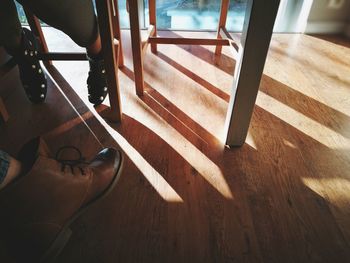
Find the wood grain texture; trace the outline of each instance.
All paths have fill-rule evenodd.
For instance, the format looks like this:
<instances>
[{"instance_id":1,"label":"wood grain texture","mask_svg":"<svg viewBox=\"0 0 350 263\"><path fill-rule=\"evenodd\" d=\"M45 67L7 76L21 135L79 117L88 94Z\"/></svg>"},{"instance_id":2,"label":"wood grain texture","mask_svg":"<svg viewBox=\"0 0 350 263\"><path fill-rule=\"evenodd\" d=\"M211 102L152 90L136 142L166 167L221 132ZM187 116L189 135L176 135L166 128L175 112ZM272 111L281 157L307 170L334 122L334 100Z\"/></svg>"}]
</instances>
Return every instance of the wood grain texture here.
<instances>
[{"instance_id":1,"label":"wood grain texture","mask_svg":"<svg viewBox=\"0 0 350 263\"><path fill-rule=\"evenodd\" d=\"M88 62L54 62L62 75L52 72L61 89L50 86L47 103L39 107L29 104L18 82L8 75L0 80L0 96L10 103L8 108L11 118L7 127L0 126L0 146L15 152L20 144L30 137L42 133L53 149L63 143L75 144L82 149L85 155L90 156L101 147L96 139L92 139L92 132L104 146L122 147L127 156L124 171L119 184L108 197L93 207L74 224L72 238L57 262L285 262L289 263L310 262L350 262L350 224L350 74L350 51L348 47L310 36L282 34L273 36L246 143L239 149L227 149L221 140L235 63L231 58L230 47L223 47L221 57L215 57L215 46L159 45L157 56L149 50L144 62L145 92L142 98L135 95L129 31L122 31L124 44L125 66L119 73L124 114L122 123L108 125L88 102L84 85ZM160 36L170 37L177 33L180 37L215 37L216 33L170 32L157 31ZM62 45L62 39L51 39L50 46ZM14 123L13 118L22 120Z\"/></svg>"}]
</instances>

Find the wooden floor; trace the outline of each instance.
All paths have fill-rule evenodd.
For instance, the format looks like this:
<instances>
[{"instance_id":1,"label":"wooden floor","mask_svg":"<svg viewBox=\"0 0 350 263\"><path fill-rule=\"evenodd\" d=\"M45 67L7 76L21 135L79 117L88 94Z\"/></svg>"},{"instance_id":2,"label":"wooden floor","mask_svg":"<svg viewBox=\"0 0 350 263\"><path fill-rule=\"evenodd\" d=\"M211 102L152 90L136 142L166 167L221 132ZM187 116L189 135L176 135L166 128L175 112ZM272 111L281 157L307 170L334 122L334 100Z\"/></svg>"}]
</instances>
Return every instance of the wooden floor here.
<instances>
[{"instance_id":1,"label":"wooden floor","mask_svg":"<svg viewBox=\"0 0 350 263\"><path fill-rule=\"evenodd\" d=\"M63 77L54 69L50 69L60 87L50 82L48 100L43 106L33 106L28 103L17 79L16 68L0 80L0 94L8 108L11 120L0 128L0 147L14 154L26 139L42 133L53 151L63 144L73 144L81 148L86 156L92 156L102 145L120 147L128 157L120 183L108 197L94 206L74 223L72 238L60 257L58 262L307 262L350 262L350 53L349 42L296 34L274 35L246 144L240 148L227 149L223 144L223 129L226 110L230 94L234 61L228 49L224 48L224 55L216 59L212 47L196 46L160 46L157 56L148 51L145 61L146 94L140 99L134 91L129 32L125 31L123 35L126 66L119 70L124 114L122 123L108 125L87 102L86 82L88 62L60 62L54 64ZM50 47L74 48L69 42L56 37L50 37ZM163 34L200 35L204 37L210 33L159 32ZM47 34L55 35L49 30Z\"/></svg>"}]
</instances>

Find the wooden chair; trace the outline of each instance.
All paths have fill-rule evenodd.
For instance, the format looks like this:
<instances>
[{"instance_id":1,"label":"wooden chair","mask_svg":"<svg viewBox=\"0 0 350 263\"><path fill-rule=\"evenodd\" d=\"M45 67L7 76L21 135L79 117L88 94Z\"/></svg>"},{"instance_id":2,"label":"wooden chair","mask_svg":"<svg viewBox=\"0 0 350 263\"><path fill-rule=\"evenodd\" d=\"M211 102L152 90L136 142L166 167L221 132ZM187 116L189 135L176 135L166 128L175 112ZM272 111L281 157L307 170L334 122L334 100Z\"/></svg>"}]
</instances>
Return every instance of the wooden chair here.
<instances>
[{"instance_id":1,"label":"wooden chair","mask_svg":"<svg viewBox=\"0 0 350 263\"><path fill-rule=\"evenodd\" d=\"M148 44L151 44L151 52L157 52L157 44L176 44L199 45L216 45L215 53L220 55L222 46L230 46L235 53L238 51L232 91L228 108L225 129L225 141L227 145L234 146L240 146L244 144L247 134L257 95L272 34L273 28L279 5L280 0L247 0L247 5L245 18L242 35L241 39L234 39L228 32L225 27L229 4L229 0L222 0L219 22L216 39L172 38L157 37L156 16L156 4L155 0L149 0L149 18L150 26L148 30L148 38L141 40L140 33L138 11L138 0L128 0L129 4L130 24L136 91L137 95L142 96L144 92L143 63L143 57Z\"/></svg>"},{"instance_id":2,"label":"wooden chair","mask_svg":"<svg viewBox=\"0 0 350 263\"><path fill-rule=\"evenodd\" d=\"M134 63L135 81L137 95L142 96L144 91L144 88L142 72L142 61L148 45L149 43L151 46L151 51L156 54L157 50L157 44L201 45L216 45L216 54L221 54L221 48L223 45L232 47L234 53L238 53L239 40L234 40L226 29L226 23L229 5L230 0L222 0L220 13L220 17L217 32L217 38L193 38L171 37L158 37L157 34L156 5L156 0L149 0L149 24L148 33L146 39L140 39L138 32L139 31L138 10L137 1L132 0L128 0L129 4L130 22L133 51L133 59ZM137 48L141 45L141 49Z\"/></svg>"},{"instance_id":3,"label":"wooden chair","mask_svg":"<svg viewBox=\"0 0 350 263\"><path fill-rule=\"evenodd\" d=\"M120 91L118 77L118 66L123 67L123 57L121 35L119 23L118 0L97 0L96 4L103 51L107 76L108 90L110 105L110 109L103 113L103 117L110 121L114 122L121 121L122 112L120 98ZM49 68L52 64L52 60L86 60L86 53L49 52L44 35L38 19L27 9L24 10L30 27L32 31L38 39L40 44L40 59L43 60L45 66Z\"/></svg>"},{"instance_id":4,"label":"wooden chair","mask_svg":"<svg viewBox=\"0 0 350 263\"><path fill-rule=\"evenodd\" d=\"M244 144L246 138L260 83L278 9L280 0L247 0L246 15L241 39L234 39L225 28L229 4L229 0L222 0L219 23L216 38L212 39L192 38L171 38L157 37L156 14L156 0L149 0L149 14L150 26L148 30L148 36L142 41L140 35L138 0L128 0L132 48L136 91L137 95L142 96L144 91L143 64L143 56L148 45L151 44L151 51L156 53L158 44L216 45L215 53L220 55L222 46L230 46L233 52L238 54L233 79L233 86L227 113L225 129L225 141L228 146L240 146ZM117 75L117 65L122 66L122 58L117 0L101 0L96 2L107 72L111 107L110 112L106 117L110 120L118 122L121 118L119 85ZM62 54L48 53L43 43L43 60L47 60L48 65L52 59L82 59L82 54ZM38 28L38 22L30 22L33 28ZM37 35L40 39L40 31L38 30Z\"/></svg>"}]
</instances>

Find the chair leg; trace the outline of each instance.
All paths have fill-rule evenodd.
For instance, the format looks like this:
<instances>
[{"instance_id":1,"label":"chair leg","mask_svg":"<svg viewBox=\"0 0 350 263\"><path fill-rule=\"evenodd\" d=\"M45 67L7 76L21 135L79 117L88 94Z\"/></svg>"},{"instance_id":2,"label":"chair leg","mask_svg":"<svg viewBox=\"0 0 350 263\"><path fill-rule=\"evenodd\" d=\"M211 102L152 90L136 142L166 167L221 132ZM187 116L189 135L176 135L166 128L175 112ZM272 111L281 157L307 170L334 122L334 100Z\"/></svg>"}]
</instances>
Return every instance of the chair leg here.
<instances>
[{"instance_id":1,"label":"chair leg","mask_svg":"<svg viewBox=\"0 0 350 263\"><path fill-rule=\"evenodd\" d=\"M28 9L24 9L27 19L29 25L31 29L31 30L38 39L39 41L40 47L40 51L45 54L49 52L47 44L41 27L39 19L30 11ZM50 60L48 60L43 62L45 66L50 66L52 65L52 61Z\"/></svg>"},{"instance_id":2,"label":"chair leg","mask_svg":"<svg viewBox=\"0 0 350 263\"><path fill-rule=\"evenodd\" d=\"M228 12L230 0L222 0L221 5L220 15L218 27L217 34L217 38L220 39L222 38L220 34L220 29L226 26L226 23ZM222 50L222 46L216 46L215 53L216 55L220 55Z\"/></svg>"},{"instance_id":3,"label":"chair leg","mask_svg":"<svg viewBox=\"0 0 350 263\"><path fill-rule=\"evenodd\" d=\"M157 32L156 15L156 0L149 0L149 23L154 26L154 31L152 36L155 37L157 36ZM151 51L154 53L158 52L157 51L157 44L155 43L151 43Z\"/></svg>"},{"instance_id":4,"label":"chair leg","mask_svg":"<svg viewBox=\"0 0 350 263\"><path fill-rule=\"evenodd\" d=\"M120 47L119 45L119 41L114 41L113 26L113 15L112 4L110 0L100 0L96 2L97 12L102 43L102 47L106 70L107 76L108 91L109 95L110 105L110 110L102 116L110 121L115 122L121 121L122 116L120 96L120 88L118 78L118 55ZM115 44L117 46L115 49Z\"/></svg>"},{"instance_id":5,"label":"chair leg","mask_svg":"<svg viewBox=\"0 0 350 263\"><path fill-rule=\"evenodd\" d=\"M129 0L129 11L130 23L131 39L133 55L134 72L135 80L136 92L138 96L142 96L144 91L143 65L142 49L141 45L140 28L139 23L138 4L138 0Z\"/></svg>"},{"instance_id":6,"label":"chair leg","mask_svg":"<svg viewBox=\"0 0 350 263\"><path fill-rule=\"evenodd\" d=\"M118 4L118 0L113 0L113 32L114 38L116 38L119 42L119 48L118 53L116 50L116 54L119 53L118 62L119 67L123 67L124 65L124 60L122 44L122 40L120 26L119 11Z\"/></svg>"}]
</instances>

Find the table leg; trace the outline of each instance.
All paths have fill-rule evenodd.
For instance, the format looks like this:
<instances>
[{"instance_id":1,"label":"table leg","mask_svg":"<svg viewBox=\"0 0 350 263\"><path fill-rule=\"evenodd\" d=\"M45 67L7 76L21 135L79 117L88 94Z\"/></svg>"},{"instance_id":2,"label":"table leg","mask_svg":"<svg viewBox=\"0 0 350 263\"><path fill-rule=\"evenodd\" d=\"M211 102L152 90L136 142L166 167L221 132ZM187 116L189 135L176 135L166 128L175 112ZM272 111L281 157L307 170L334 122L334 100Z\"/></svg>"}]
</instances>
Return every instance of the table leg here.
<instances>
[{"instance_id":1,"label":"table leg","mask_svg":"<svg viewBox=\"0 0 350 263\"><path fill-rule=\"evenodd\" d=\"M248 0L246 14L242 36L242 48L240 48L234 75L234 81L225 124L226 144L230 146L240 146L244 144L247 134L256 99L258 92L261 79L271 38L275 20L279 6L280 0L267 0L263 1L257 0Z\"/></svg>"}]
</instances>

